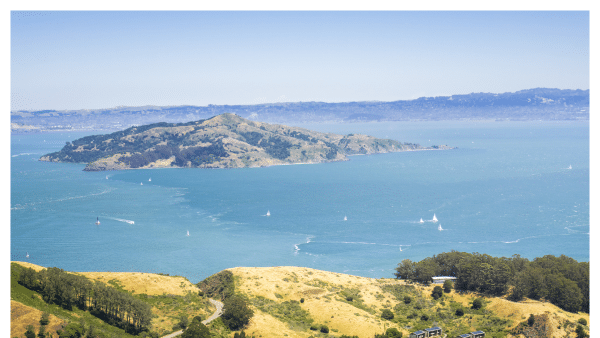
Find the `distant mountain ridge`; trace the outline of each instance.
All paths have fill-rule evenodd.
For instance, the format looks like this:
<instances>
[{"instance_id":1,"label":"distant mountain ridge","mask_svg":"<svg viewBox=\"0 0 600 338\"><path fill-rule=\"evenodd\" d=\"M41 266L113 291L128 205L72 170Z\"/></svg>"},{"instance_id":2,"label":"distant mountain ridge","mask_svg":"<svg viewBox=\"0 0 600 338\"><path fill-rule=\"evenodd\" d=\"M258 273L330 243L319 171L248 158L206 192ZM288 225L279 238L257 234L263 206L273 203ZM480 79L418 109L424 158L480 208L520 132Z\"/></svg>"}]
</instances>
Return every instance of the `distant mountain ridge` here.
<instances>
[{"instance_id":1,"label":"distant mountain ridge","mask_svg":"<svg viewBox=\"0 0 600 338\"><path fill-rule=\"evenodd\" d=\"M417 144L407 143L355 134L343 135L316 132L301 128L250 121L233 114L223 114L206 120L177 124L159 123L135 127L109 134L88 136L67 143L60 151L42 156L40 161L86 163L86 171L120 170L125 169L179 167L214 168L229 168L254 167L301 163L315 163L346 160L348 155L380 153L432 149L452 149L447 146L423 147Z\"/></svg>"},{"instance_id":2,"label":"distant mountain ridge","mask_svg":"<svg viewBox=\"0 0 600 338\"><path fill-rule=\"evenodd\" d=\"M108 109L72 110L11 111L11 122L50 129L121 129L134 125L162 122L178 123L204 119L225 113L233 113L242 117L258 121L277 123L336 122L423 120L421 121L473 119L482 120L589 120L589 90L579 90L540 88L498 94L488 93L474 93L463 95L424 97L413 100L404 100L388 102L372 101L332 103L320 102L300 102L270 103L250 105L167 106L116 107Z\"/></svg>"}]
</instances>

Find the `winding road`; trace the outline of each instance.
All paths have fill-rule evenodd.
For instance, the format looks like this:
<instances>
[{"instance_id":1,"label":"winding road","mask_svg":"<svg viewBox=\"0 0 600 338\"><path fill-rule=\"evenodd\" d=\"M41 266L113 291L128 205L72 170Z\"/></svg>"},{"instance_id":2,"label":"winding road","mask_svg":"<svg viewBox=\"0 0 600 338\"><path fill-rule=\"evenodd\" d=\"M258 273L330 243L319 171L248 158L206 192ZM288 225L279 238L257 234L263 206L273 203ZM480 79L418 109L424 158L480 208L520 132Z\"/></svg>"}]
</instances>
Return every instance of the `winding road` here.
<instances>
[{"instance_id":1,"label":"winding road","mask_svg":"<svg viewBox=\"0 0 600 338\"><path fill-rule=\"evenodd\" d=\"M221 316L223 312L223 310L224 304L221 302L213 299L209 299L210 302L216 307L216 311L208 318L202 321L202 324L206 325L215 319ZM164 336L161 338L172 338L181 335L183 332L183 330L180 330Z\"/></svg>"}]
</instances>

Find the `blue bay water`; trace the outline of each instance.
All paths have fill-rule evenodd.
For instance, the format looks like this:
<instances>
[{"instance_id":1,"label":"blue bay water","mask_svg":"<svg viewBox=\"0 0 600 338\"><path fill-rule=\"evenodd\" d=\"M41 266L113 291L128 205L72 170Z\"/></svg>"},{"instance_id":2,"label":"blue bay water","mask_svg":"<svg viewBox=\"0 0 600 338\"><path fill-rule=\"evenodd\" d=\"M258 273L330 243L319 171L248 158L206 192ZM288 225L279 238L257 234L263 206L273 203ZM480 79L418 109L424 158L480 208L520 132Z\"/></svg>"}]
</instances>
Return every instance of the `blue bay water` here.
<instances>
[{"instance_id":1,"label":"blue bay water","mask_svg":"<svg viewBox=\"0 0 600 338\"><path fill-rule=\"evenodd\" d=\"M191 169L164 169L105 172L83 172L84 165L38 162L40 155L61 149L65 142L93 133L56 133L11 136L11 258L73 271L126 271L159 272L185 276L195 283L223 269L238 266L302 266L369 277L391 277L397 264L404 259L417 260L451 250L485 253L496 256L519 254L530 259L548 254L569 256L581 261L589 261L589 124L580 122L395 122L354 124L308 124L299 126L315 130L342 134L359 133L425 145L444 144L459 147L448 151L422 151L350 157L350 161L309 165L279 166L264 168L215 170ZM439 223L429 222L435 212ZM102 224L94 225L97 216Z\"/></svg>"}]
</instances>

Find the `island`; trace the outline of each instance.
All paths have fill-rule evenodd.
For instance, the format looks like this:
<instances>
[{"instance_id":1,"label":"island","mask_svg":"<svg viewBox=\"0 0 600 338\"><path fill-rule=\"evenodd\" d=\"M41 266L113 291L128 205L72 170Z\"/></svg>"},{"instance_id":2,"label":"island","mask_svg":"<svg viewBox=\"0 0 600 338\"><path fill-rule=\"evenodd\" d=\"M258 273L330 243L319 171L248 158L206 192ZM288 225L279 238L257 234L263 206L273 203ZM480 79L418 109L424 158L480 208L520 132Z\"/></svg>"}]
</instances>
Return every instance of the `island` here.
<instances>
[{"instance_id":1,"label":"island","mask_svg":"<svg viewBox=\"0 0 600 338\"><path fill-rule=\"evenodd\" d=\"M424 150L433 150L454 149L446 145L425 147L415 144L357 134L342 135L317 132L302 128L251 121L234 114L226 113L208 119L183 123L169 123L165 122L133 127L109 134L88 136L69 142L59 151L42 156L39 161L86 163L85 171L95 171L176 167L183 168L237 168L306 163L315 163L347 160L347 156L352 155Z\"/></svg>"}]
</instances>

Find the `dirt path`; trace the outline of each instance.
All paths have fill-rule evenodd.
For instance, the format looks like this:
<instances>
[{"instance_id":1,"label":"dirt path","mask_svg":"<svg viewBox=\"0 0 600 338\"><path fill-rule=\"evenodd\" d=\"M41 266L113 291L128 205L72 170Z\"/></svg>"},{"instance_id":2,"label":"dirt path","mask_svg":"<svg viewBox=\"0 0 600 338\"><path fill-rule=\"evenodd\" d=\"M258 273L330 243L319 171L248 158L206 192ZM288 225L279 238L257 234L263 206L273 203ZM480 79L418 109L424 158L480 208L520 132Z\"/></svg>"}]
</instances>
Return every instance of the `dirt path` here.
<instances>
[{"instance_id":1,"label":"dirt path","mask_svg":"<svg viewBox=\"0 0 600 338\"><path fill-rule=\"evenodd\" d=\"M224 304L221 302L213 299L209 299L209 300L216 308L215 312L208 318L202 321L202 324L206 325L215 319L221 316L223 312L223 310ZM183 332L183 330L179 330L168 335L161 337L164 338L172 338L181 335Z\"/></svg>"}]
</instances>

